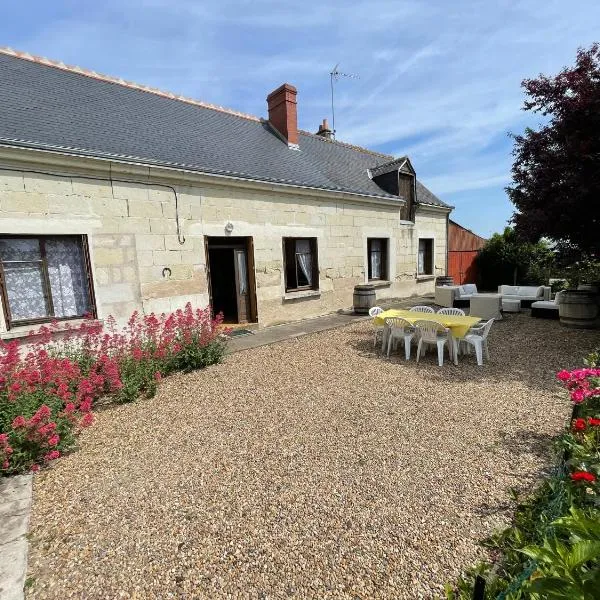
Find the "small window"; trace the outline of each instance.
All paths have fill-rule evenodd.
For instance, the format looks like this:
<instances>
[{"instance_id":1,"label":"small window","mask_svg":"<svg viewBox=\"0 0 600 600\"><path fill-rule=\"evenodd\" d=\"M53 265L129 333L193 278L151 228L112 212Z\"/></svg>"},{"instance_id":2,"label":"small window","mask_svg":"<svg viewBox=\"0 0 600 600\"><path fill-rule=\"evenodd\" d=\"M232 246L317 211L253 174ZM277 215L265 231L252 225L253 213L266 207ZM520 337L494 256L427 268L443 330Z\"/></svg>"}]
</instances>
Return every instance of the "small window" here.
<instances>
[{"instance_id":1,"label":"small window","mask_svg":"<svg viewBox=\"0 0 600 600\"><path fill-rule=\"evenodd\" d=\"M388 240L379 238L369 238L367 241L368 263L368 280L387 280L388 276L387 268L388 262Z\"/></svg>"},{"instance_id":2,"label":"small window","mask_svg":"<svg viewBox=\"0 0 600 600\"><path fill-rule=\"evenodd\" d=\"M75 318L94 313L93 296L89 265L89 257L86 236L45 236L41 237L21 236L0 237L0 282L7 326L46 322L54 320Z\"/></svg>"},{"instance_id":3,"label":"small window","mask_svg":"<svg viewBox=\"0 0 600 600\"><path fill-rule=\"evenodd\" d=\"M418 275L433 275L433 239L419 239L418 256Z\"/></svg>"},{"instance_id":4,"label":"small window","mask_svg":"<svg viewBox=\"0 0 600 600\"><path fill-rule=\"evenodd\" d=\"M318 289L319 279L317 252L317 238L283 238L285 275L285 286L286 292L310 289Z\"/></svg>"}]
</instances>

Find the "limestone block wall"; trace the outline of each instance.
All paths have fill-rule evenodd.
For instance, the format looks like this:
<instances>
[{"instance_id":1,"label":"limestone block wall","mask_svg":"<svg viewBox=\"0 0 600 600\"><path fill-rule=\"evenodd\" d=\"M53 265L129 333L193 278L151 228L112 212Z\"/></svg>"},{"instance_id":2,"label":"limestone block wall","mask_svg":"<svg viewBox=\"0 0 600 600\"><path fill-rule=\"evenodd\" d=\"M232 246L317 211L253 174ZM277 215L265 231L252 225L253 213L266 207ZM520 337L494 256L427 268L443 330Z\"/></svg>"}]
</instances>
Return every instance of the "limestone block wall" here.
<instances>
[{"instance_id":1,"label":"limestone block wall","mask_svg":"<svg viewBox=\"0 0 600 600\"><path fill-rule=\"evenodd\" d=\"M446 216L444 212L419 208L414 225L400 223L399 207L335 200L318 196L202 183L189 180L173 184L177 190L181 230L178 236L175 215L175 196L172 190L149 179L149 184L114 182L103 178L25 173L0 165L0 234L83 234L88 236L96 299L100 318L111 314L122 321L134 310L165 312L181 307L189 301L196 306L205 306L209 302L204 236L224 236L227 221L233 224L232 236L253 236L259 324L266 325L319 315L351 305L353 286L367 280L367 239L374 237L389 239L389 282L378 288L378 297L396 297L433 291L433 279L419 280L416 276L418 237L434 238L435 274L444 274L446 262ZM283 237L316 237L318 241L319 291L304 297L285 293L282 241ZM1 316L0 330L7 328ZM139 177L139 172L133 172L130 178Z\"/></svg>"}]
</instances>

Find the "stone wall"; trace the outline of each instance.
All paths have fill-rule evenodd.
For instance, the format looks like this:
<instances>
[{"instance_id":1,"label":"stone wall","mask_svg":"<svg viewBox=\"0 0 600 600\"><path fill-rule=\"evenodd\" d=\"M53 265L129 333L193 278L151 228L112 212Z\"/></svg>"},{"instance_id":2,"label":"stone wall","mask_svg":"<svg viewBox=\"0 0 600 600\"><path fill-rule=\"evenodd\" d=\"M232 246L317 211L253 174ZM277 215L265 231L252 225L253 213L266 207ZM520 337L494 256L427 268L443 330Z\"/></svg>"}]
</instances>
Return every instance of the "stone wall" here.
<instances>
[{"instance_id":1,"label":"stone wall","mask_svg":"<svg viewBox=\"0 0 600 600\"><path fill-rule=\"evenodd\" d=\"M380 205L277 191L192 182L188 175L186 185L176 185L182 236L178 237L175 216L175 195L171 189L154 183L142 184L72 176L23 173L5 168L0 171L0 234L84 234L88 236L96 297L100 318L111 314L122 320L134 310L162 312L182 307L188 300L197 306L207 305L208 299L204 236L225 236L224 226L228 221L234 225L232 236L253 236L255 252L258 318L262 326L318 315L352 305L352 286L366 280L367 237L389 238L389 283L378 289L378 297L393 297L433 291L433 280L418 281L416 277L418 237L434 238L435 274L444 274L446 261L446 212L418 208L415 225L401 224L398 206ZM317 237L320 278L319 291L302 298L284 292L282 237Z\"/></svg>"}]
</instances>

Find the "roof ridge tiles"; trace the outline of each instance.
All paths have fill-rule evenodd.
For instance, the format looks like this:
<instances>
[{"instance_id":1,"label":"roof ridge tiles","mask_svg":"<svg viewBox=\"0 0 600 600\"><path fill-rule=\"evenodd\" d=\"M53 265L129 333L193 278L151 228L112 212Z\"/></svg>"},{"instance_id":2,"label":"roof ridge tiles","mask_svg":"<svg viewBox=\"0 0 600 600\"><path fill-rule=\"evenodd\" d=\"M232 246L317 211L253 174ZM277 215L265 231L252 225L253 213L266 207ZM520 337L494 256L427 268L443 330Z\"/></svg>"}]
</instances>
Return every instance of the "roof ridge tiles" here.
<instances>
[{"instance_id":1,"label":"roof ridge tiles","mask_svg":"<svg viewBox=\"0 0 600 600\"><path fill-rule=\"evenodd\" d=\"M61 61L57 61L44 57L35 55L8 47L0 47L0 53L73 73L136 90L154 94L156 95L190 104L257 122L261 122L264 120L259 117L217 105L212 104L149 86L125 80L119 77L115 77L103 74L78 66L68 65Z\"/></svg>"},{"instance_id":2,"label":"roof ridge tiles","mask_svg":"<svg viewBox=\"0 0 600 600\"><path fill-rule=\"evenodd\" d=\"M338 140L328 139L320 135L304 130L298 129L299 133L313 137L318 139L323 142L327 143L336 144L371 155L378 156L384 158L396 160L394 156L365 148L361 146L355 145L347 142L343 142Z\"/></svg>"}]
</instances>

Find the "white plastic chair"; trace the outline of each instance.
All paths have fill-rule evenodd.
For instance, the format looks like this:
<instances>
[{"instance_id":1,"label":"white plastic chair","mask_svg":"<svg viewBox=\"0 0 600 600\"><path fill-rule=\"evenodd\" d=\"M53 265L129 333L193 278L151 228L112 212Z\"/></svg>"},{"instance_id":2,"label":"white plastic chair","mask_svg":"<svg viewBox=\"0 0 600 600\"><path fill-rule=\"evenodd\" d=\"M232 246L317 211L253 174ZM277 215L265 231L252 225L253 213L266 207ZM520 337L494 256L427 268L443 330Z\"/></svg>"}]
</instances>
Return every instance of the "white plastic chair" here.
<instances>
[{"instance_id":1,"label":"white plastic chair","mask_svg":"<svg viewBox=\"0 0 600 600\"><path fill-rule=\"evenodd\" d=\"M492 318L482 325L477 327L471 328L461 341L464 341L467 345L467 352L471 351L469 346L473 346L475 349L478 367L483 365L483 355L485 351L485 358L489 361L489 351L487 339L490 330L495 320Z\"/></svg>"},{"instance_id":2,"label":"white plastic chair","mask_svg":"<svg viewBox=\"0 0 600 600\"><path fill-rule=\"evenodd\" d=\"M374 348L377 344L378 336L383 336L383 333L385 325L374 325ZM380 307L376 306L369 309L368 313L370 317L374 318L385 311Z\"/></svg>"},{"instance_id":3,"label":"white plastic chair","mask_svg":"<svg viewBox=\"0 0 600 600\"><path fill-rule=\"evenodd\" d=\"M428 306L420 305L413 307L409 309L411 312L432 313L436 313L434 309Z\"/></svg>"},{"instance_id":4,"label":"white plastic chair","mask_svg":"<svg viewBox=\"0 0 600 600\"><path fill-rule=\"evenodd\" d=\"M394 317L392 318L387 318L385 322L387 329L387 357L389 358L391 348L396 348L399 339L404 339L405 354L405 358L407 361L410 359L411 343L416 331L409 321L398 317Z\"/></svg>"},{"instance_id":5,"label":"white plastic chair","mask_svg":"<svg viewBox=\"0 0 600 600\"><path fill-rule=\"evenodd\" d=\"M417 350L417 362L418 362L422 351L424 356L427 345L436 345L438 352L438 362L439 366L443 366L444 355L444 347L448 342L448 352L451 359L453 354L452 349L453 340L449 329L434 321L420 320L414 322L419 340Z\"/></svg>"},{"instance_id":6,"label":"white plastic chair","mask_svg":"<svg viewBox=\"0 0 600 600\"><path fill-rule=\"evenodd\" d=\"M458 316L465 316L465 312L462 309L449 307L450 308L442 308L437 311L437 314L447 315Z\"/></svg>"}]
</instances>

